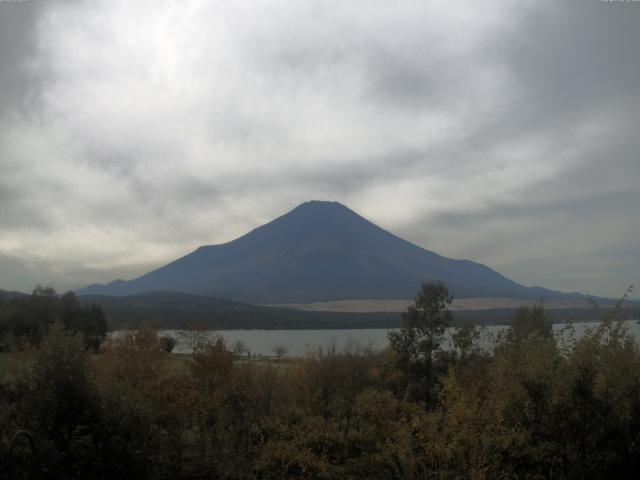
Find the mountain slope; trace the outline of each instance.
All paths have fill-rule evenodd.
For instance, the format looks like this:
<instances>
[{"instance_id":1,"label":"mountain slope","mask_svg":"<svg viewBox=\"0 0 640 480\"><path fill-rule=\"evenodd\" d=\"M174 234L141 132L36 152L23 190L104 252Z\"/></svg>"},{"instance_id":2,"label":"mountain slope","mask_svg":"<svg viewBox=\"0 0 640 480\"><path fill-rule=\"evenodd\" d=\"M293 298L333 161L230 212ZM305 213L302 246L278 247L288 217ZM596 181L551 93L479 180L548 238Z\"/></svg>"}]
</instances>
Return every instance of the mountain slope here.
<instances>
[{"instance_id":1,"label":"mountain slope","mask_svg":"<svg viewBox=\"0 0 640 480\"><path fill-rule=\"evenodd\" d=\"M559 298L571 295L538 288L527 288L512 281L484 265L470 261L446 258L412 244L380 228L339 203L311 201L229 243L202 247L179 259L131 281L118 280L107 285L94 285L78 290L80 294L128 295L151 291L175 291L255 303L293 303L360 298L413 298L421 283L427 280L443 280L457 297L476 297Z\"/></svg>"},{"instance_id":2,"label":"mountain slope","mask_svg":"<svg viewBox=\"0 0 640 480\"><path fill-rule=\"evenodd\" d=\"M28 296L29 295L21 292L12 291L8 291L0 289L0 301L8 301L12 300L16 298L20 298Z\"/></svg>"}]
</instances>

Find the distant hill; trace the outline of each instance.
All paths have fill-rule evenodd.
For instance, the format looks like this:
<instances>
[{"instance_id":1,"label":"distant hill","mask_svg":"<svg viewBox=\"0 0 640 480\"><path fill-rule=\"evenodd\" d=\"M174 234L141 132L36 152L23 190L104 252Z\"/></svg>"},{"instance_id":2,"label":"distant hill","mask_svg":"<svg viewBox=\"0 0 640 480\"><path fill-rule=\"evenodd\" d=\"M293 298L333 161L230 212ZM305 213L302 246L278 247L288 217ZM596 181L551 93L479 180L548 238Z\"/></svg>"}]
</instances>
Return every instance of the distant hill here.
<instances>
[{"instance_id":1,"label":"distant hill","mask_svg":"<svg viewBox=\"0 0 640 480\"><path fill-rule=\"evenodd\" d=\"M486 266L469 260L457 260L444 257L408 242L373 224L340 203L311 201L229 243L202 247L183 257L131 281L117 280L106 285L94 285L78 290L79 295L97 294L119 296L154 291L174 291L229 299L256 304L299 303L347 299L413 299L422 282L429 280L442 280L457 297L572 298L581 296L534 287L524 287Z\"/></svg>"},{"instance_id":2,"label":"distant hill","mask_svg":"<svg viewBox=\"0 0 640 480\"><path fill-rule=\"evenodd\" d=\"M208 297L172 292L151 292L130 296L85 295L77 297L81 303L96 303L106 312L109 330L134 328L147 321L158 328L171 329L209 329L218 330L241 329L313 329L396 328L400 326L401 317L399 312L365 312L305 311L283 308L257 306ZM496 309L464 310L454 312L454 325L460 325L466 322L489 325L509 324L517 308L494 308ZM546 315L555 322L595 320L597 316L593 309L580 308L545 309ZM637 318L640 308L637 304L629 312L630 318Z\"/></svg>"},{"instance_id":3,"label":"distant hill","mask_svg":"<svg viewBox=\"0 0 640 480\"><path fill-rule=\"evenodd\" d=\"M263 307L208 297L174 292L148 292L148 293L126 296L81 295L77 298L84 303L95 303L103 309L107 317L110 330L138 327L142 322L148 321L158 328L175 329L305 329L340 328L390 328L399 326L400 314L391 312L353 313L331 312L308 312L285 308Z\"/></svg>"},{"instance_id":4,"label":"distant hill","mask_svg":"<svg viewBox=\"0 0 640 480\"><path fill-rule=\"evenodd\" d=\"M13 299L16 298L25 297L29 295L21 292L13 291L8 291L0 289L0 300L4 301L8 301Z\"/></svg>"}]
</instances>

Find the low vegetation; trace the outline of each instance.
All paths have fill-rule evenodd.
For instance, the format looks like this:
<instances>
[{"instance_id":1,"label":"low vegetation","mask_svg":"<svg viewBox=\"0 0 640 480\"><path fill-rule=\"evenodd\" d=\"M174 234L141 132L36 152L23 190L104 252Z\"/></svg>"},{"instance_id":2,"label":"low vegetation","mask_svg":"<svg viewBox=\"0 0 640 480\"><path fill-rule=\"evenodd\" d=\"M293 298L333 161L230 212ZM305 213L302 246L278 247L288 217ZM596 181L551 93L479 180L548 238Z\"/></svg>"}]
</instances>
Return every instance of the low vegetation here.
<instances>
[{"instance_id":1,"label":"low vegetation","mask_svg":"<svg viewBox=\"0 0 640 480\"><path fill-rule=\"evenodd\" d=\"M279 365L234 361L234 351L222 338L198 343L192 358L174 357L165 341L148 325L103 343L95 354L97 330L69 321L60 308L65 298L38 293L33 301L38 305L44 295L53 312L38 310L48 327L24 329L22 338L13 330L0 361L0 467L5 478L10 478L9 438L19 429L27 429L37 442L39 478L258 479L479 479L512 478L532 479L635 478L640 466L640 349L626 330L621 303L607 314L600 325L577 340L554 334L541 306L519 309L509 330L495 340L495 348L489 352L480 347L477 328L467 325L456 330L453 349L443 347L443 331L450 321L448 289L442 284L428 283L402 318L402 328L390 337L390 348L380 353L352 345L344 350L318 351L283 368ZM13 321L6 304L2 308L4 330Z\"/></svg>"}]
</instances>

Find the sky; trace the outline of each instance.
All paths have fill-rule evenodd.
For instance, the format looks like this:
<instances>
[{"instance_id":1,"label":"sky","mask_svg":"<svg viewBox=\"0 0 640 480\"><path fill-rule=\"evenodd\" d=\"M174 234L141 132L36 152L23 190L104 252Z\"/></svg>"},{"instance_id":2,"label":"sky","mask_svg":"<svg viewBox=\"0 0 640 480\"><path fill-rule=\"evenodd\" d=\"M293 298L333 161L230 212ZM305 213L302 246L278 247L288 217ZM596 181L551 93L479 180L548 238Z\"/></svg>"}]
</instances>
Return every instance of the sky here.
<instances>
[{"instance_id":1,"label":"sky","mask_svg":"<svg viewBox=\"0 0 640 480\"><path fill-rule=\"evenodd\" d=\"M0 289L29 291L37 284L51 285L60 291L121 278L130 279L188 253L201 245L227 242L311 199L339 201L383 228L443 256L479 261L524 285L618 297L640 277L640 2L600 1L356 1L346 0L154 1L0 0Z\"/></svg>"}]
</instances>

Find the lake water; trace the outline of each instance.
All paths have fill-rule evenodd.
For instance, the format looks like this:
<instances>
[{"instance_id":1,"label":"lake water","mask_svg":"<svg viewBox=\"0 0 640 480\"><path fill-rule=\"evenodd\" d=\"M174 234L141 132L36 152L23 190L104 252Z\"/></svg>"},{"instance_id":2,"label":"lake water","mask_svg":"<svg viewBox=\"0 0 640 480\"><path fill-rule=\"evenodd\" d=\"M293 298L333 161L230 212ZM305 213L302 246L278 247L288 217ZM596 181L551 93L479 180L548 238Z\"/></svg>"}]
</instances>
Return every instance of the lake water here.
<instances>
[{"instance_id":1,"label":"lake water","mask_svg":"<svg viewBox=\"0 0 640 480\"><path fill-rule=\"evenodd\" d=\"M174 352L179 353L192 353L194 342L213 338L217 335L222 335L231 348L240 340L252 355L274 356L274 348L280 346L285 348L287 355L298 356L321 348L326 349L334 347L339 351L356 346L363 347L370 347L375 350L383 350L388 344L387 333L391 330L383 329L335 329L330 330L233 330L194 332L188 331L170 330L160 331L161 335L173 336L178 342ZM600 322L573 323L574 333L567 332L565 324L554 324L554 331L566 338L570 335L576 338L582 336L587 329L595 329ZM506 326L489 326L482 329L480 343L483 348L490 349L493 344L493 339ZM626 321L629 330L636 338L640 338L640 324L634 320ZM450 338L446 338L445 343L450 345Z\"/></svg>"}]
</instances>

